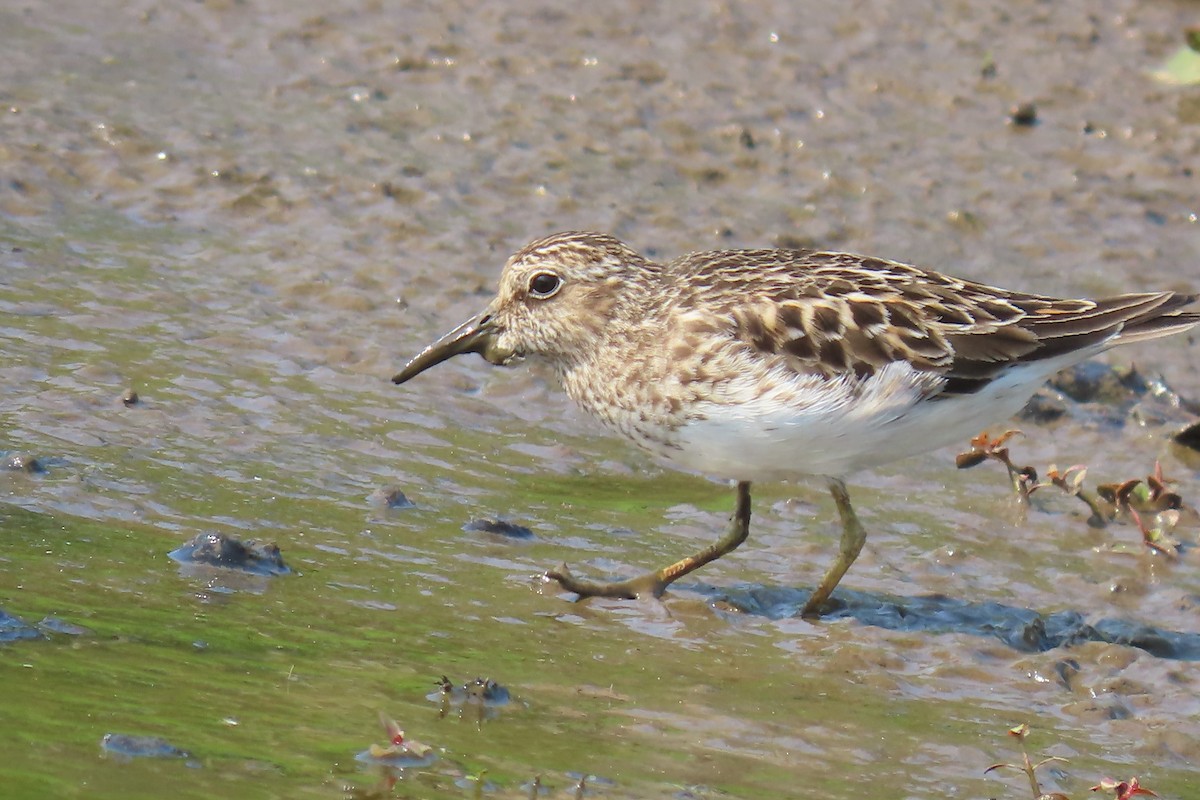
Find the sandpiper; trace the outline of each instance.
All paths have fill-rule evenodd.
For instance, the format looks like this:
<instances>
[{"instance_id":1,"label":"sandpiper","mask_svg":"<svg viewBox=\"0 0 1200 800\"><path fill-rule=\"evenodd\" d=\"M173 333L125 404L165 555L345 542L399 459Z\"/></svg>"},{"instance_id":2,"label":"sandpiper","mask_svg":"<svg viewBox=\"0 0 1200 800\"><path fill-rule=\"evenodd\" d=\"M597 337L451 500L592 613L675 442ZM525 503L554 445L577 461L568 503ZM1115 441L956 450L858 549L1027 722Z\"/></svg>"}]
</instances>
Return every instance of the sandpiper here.
<instances>
[{"instance_id":1,"label":"sandpiper","mask_svg":"<svg viewBox=\"0 0 1200 800\"><path fill-rule=\"evenodd\" d=\"M498 294L482 313L463 323L416 356L393 379L398 385L454 355L476 352L495 365L537 357L553 366L569 396L590 414L659 458L682 468L738 482L735 512L725 535L707 549L663 568L624 581L597 583L574 577L565 565L545 575L581 597L659 595L675 580L736 548L749 536L750 482L825 477L842 521L840 552L802 608L805 616L817 615L863 546L867 535L852 507L844 479L856 471L956 442L1016 413L1049 375L1116 345L1151 340L1190 329L1200 322L1200 312L1182 309L1198 296L1167 291L1125 294L1098 300L1054 298L979 284L903 263L839 252L768 249L699 252L665 264L654 263L611 235L566 231L536 240L513 255L502 270Z\"/></svg>"}]
</instances>

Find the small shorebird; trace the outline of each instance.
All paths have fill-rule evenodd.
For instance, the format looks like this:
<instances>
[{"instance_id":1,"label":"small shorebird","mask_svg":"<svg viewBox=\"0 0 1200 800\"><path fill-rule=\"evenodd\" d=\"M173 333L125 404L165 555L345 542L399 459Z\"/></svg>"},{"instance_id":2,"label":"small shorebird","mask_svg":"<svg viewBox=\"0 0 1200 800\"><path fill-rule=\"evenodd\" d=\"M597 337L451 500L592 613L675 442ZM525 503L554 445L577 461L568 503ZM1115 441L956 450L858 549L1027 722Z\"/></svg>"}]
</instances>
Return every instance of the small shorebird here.
<instances>
[{"instance_id":1,"label":"small shorebird","mask_svg":"<svg viewBox=\"0 0 1200 800\"><path fill-rule=\"evenodd\" d=\"M393 379L398 385L454 355L476 352L495 365L535 356L552 364L569 396L596 418L651 453L682 468L737 481L737 504L727 533L710 547L668 566L622 582L596 583L574 577L565 565L545 575L581 597L659 595L675 580L736 548L749 536L750 482L825 476L842 521L841 550L801 612L817 615L865 543L866 534L851 505L844 479L850 473L962 440L1017 412L1041 383L1057 371L1116 345L1151 340L1190 329L1200 322L1200 311L1180 310L1198 297L1172 292L1133 293L1097 300L1056 298L982 285L906 264L838 252L763 249L700 252L661 265L648 260L611 235L567 231L536 240L511 257L502 271L498 295L481 314L465 322L417 355Z\"/></svg>"}]
</instances>

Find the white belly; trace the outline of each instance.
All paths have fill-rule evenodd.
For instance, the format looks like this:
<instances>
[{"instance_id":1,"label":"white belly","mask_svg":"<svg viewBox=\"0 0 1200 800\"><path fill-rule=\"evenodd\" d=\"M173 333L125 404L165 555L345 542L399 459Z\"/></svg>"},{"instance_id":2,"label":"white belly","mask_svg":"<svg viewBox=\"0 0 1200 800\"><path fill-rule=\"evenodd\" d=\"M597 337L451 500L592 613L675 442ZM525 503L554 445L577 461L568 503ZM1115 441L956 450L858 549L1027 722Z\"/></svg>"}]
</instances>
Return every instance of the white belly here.
<instances>
[{"instance_id":1,"label":"white belly","mask_svg":"<svg viewBox=\"0 0 1200 800\"><path fill-rule=\"evenodd\" d=\"M1016 413L1047 377L1084 354L1059 361L1050 360L1013 368L975 394L932 400L924 399L938 380L898 362L889 365L864 383L815 381L743 402L707 402L700 408L701 416L677 429L670 446L649 448L658 455L685 468L716 477L748 481L783 480L812 475L840 476L958 442L963 444L990 425L1001 423Z\"/></svg>"}]
</instances>

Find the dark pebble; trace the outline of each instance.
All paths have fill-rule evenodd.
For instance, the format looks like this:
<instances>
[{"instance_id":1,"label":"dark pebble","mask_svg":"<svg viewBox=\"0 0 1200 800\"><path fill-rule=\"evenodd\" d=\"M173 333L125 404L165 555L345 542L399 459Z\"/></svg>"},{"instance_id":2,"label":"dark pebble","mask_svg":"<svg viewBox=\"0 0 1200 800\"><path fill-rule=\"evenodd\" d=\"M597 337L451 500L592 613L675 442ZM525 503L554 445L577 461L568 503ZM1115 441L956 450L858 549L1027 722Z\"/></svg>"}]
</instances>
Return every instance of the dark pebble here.
<instances>
[{"instance_id":1,"label":"dark pebble","mask_svg":"<svg viewBox=\"0 0 1200 800\"><path fill-rule=\"evenodd\" d=\"M1195 451L1200 452L1200 420L1187 426L1182 430L1173 435L1173 439L1176 443Z\"/></svg>"},{"instance_id":2,"label":"dark pebble","mask_svg":"<svg viewBox=\"0 0 1200 800\"><path fill-rule=\"evenodd\" d=\"M1073 682L1081 670L1079 662L1072 658L1064 658L1055 663L1054 668L1057 675L1062 686L1070 691L1073 690Z\"/></svg>"},{"instance_id":3,"label":"dark pebble","mask_svg":"<svg viewBox=\"0 0 1200 800\"><path fill-rule=\"evenodd\" d=\"M1049 649L1050 645L1047 641L1047 634L1045 621L1042 617L1038 616L1026 624L1019 632L1019 638L1008 642L1017 648L1031 652L1039 652Z\"/></svg>"},{"instance_id":4,"label":"dark pebble","mask_svg":"<svg viewBox=\"0 0 1200 800\"><path fill-rule=\"evenodd\" d=\"M1042 387L1033 395L1019 414L1019 418L1030 421L1036 424L1046 424L1058 420L1067 414L1068 408L1062 396L1057 392L1047 387Z\"/></svg>"},{"instance_id":5,"label":"dark pebble","mask_svg":"<svg viewBox=\"0 0 1200 800\"><path fill-rule=\"evenodd\" d=\"M474 532L482 532L514 539L530 539L535 536L529 528L499 519L491 519L481 518L470 521L463 526L463 531Z\"/></svg>"},{"instance_id":6,"label":"dark pebble","mask_svg":"<svg viewBox=\"0 0 1200 800\"><path fill-rule=\"evenodd\" d=\"M404 509L416 507L399 488L392 488L383 488L377 489L370 494L367 499L370 504L391 509Z\"/></svg>"},{"instance_id":7,"label":"dark pebble","mask_svg":"<svg viewBox=\"0 0 1200 800\"><path fill-rule=\"evenodd\" d=\"M1025 102L1015 106L1010 109L1009 120L1014 125L1024 127L1030 127L1035 126L1038 122L1038 114L1036 105L1031 102Z\"/></svg>"},{"instance_id":8,"label":"dark pebble","mask_svg":"<svg viewBox=\"0 0 1200 800\"><path fill-rule=\"evenodd\" d=\"M3 469L14 471L22 471L32 474L45 472L45 468L37 458L27 453L16 453L5 457L2 463Z\"/></svg>"}]
</instances>

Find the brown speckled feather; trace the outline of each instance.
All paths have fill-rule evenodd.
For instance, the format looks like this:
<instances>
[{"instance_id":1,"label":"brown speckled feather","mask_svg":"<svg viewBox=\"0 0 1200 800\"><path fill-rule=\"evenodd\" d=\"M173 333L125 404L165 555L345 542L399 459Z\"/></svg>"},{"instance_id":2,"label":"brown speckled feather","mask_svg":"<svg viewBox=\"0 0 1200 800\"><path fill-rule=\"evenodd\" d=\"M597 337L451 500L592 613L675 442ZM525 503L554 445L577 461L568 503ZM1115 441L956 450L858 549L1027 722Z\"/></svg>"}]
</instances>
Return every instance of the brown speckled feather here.
<instances>
[{"instance_id":1,"label":"brown speckled feather","mask_svg":"<svg viewBox=\"0 0 1200 800\"><path fill-rule=\"evenodd\" d=\"M1178 310L1196 297L1168 292L1129 294L1098 300L1062 299L1002 289L955 278L901 263L840 253L813 251L744 250L691 254L668 265L666 269L684 287L677 302L723 309L735 325L735 336L763 353L784 355L797 371L829 377L850 373L865 378L889 362L903 361L945 377L942 396L975 392L1011 366L1084 350L1169 335L1200 322L1200 314Z\"/></svg>"}]
</instances>

